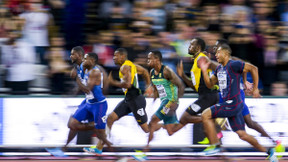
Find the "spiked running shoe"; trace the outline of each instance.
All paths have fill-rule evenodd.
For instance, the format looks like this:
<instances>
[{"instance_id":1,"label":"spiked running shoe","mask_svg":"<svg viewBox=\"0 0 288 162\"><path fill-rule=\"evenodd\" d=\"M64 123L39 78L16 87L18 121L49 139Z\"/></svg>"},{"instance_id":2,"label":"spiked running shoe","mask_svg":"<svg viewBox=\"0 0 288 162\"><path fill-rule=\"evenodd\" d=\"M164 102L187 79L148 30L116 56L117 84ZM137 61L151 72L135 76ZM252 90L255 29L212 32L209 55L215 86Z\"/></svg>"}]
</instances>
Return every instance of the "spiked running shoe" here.
<instances>
[{"instance_id":1,"label":"spiked running shoe","mask_svg":"<svg viewBox=\"0 0 288 162\"><path fill-rule=\"evenodd\" d=\"M221 148L215 145L212 145L208 147L203 151L206 157L207 156L211 156L216 154L222 150L219 149Z\"/></svg>"},{"instance_id":2,"label":"spiked running shoe","mask_svg":"<svg viewBox=\"0 0 288 162\"><path fill-rule=\"evenodd\" d=\"M270 148L268 151L269 156L266 158L270 160L270 162L278 162L278 159L275 154L275 149L274 148Z\"/></svg>"},{"instance_id":3,"label":"spiked running shoe","mask_svg":"<svg viewBox=\"0 0 288 162\"><path fill-rule=\"evenodd\" d=\"M100 150L94 146L89 147L91 148L83 148L83 151L90 153L101 155L102 154L102 150Z\"/></svg>"},{"instance_id":4,"label":"spiked running shoe","mask_svg":"<svg viewBox=\"0 0 288 162\"><path fill-rule=\"evenodd\" d=\"M275 147L275 152L285 152L285 146L280 142L282 141L277 140L276 143L277 145ZM280 159L281 159L283 155L277 155L277 158Z\"/></svg>"},{"instance_id":5,"label":"spiked running shoe","mask_svg":"<svg viewBox=\"0 0 288 162\"><path fill-rule=\"evenodd\" d=\"M138 150L135 150L136 154L131 156L133 157L133 158L138 161L146 161L147 159L146 153L145 155L142 151Z\"/></svg>"}]
</instances>

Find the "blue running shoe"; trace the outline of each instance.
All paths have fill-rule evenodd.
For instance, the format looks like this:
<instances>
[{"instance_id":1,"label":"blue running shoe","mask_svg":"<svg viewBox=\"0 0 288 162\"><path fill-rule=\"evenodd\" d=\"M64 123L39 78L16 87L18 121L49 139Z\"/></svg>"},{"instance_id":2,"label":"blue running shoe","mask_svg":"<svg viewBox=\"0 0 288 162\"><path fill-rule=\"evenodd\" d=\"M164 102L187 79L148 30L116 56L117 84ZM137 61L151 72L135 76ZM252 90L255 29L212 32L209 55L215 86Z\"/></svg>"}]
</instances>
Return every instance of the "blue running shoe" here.
<instances>
[{"instance_id":1,"label":"blue running shoe","mask_svg":"<svg viewBox=\"0 0 288 162\"><path fill-rule=\"evenodd\" d=\"M145 155L142 151L138 150L135 150L136 154L131 156L133 157L133 158L138 161L146 161L147 159L146 153Z\"/></svg>"},{"instance_id":2,"label":"blue running shoe","mask_svg":"<svg viewBox=\"0 0 288 162\"><path fill-rule=\"evenodd\" d=\"M215 145L210 145L210 146L206 148L203 152L205 153L205 156L211 156L217 154L219 151L220 153L220 148Z\"/></svg>"},{"instance_id":3,"label":"blue running shoe","mask_svg":"<svg viewBox=\"0 0 288 162\"><path fill-rule=\"evenodd\" d=\"M275 149L274 148L270 148L268 151L269 156L267 157L270 161L271 162L278 162L278 159L276 155L275 154Z\"/></svg>"},{"instance_id":4,"label":"blue running shoe","mask_svg":"<svg viewBox=\"0 0 288 162\"><path fill-rule=\"evenodd\" d=\"M83 148L83 151L90 153L101 155L102 154L102 150L100 150L94 146L93 148L93 146L89 148Z\"/></svg>"},{"instance_id":5,"label":"blue running shoe","mask_svg":"<svg viewBox=\"0 0 288 162\"><path fill-rule=\"evenodd\" d=\"M65 155L65 154L61 148L46 148L44 149L52 155L56 157L67 157L67 155Z\"/></svg>"}]
</instances>

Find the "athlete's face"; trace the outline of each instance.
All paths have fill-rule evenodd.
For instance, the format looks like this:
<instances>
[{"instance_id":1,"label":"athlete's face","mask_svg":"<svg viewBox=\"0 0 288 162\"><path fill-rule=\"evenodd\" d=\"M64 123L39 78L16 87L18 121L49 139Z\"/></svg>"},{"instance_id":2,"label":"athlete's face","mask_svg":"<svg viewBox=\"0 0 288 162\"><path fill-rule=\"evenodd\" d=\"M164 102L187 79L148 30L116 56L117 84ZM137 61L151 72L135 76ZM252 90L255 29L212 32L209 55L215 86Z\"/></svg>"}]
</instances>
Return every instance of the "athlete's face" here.
<instances>
[{"instance_id":1,"label":"athlete's face","mask_svg":"<svg viewBox=\"0 0 288 162\"><path fill-rule=\"evenodd\" d=\"M225 56L227 55L227 51L226 50L222 50L222 49L220 46L217 50L216 55L215 54L217 61L218 62L222 64L225 62L225 58L227 58Z\"/></svg>"},{"instance_id":2,"label":"athlete's face","mask_svg":"<svg viewBox=\"0 0 288 162\"><path fill-rule=\"evenodd\" d=\"M193 55L194 56L199 50L198 43L197 45L197 40L196 39L192 39L189 46L188 50L188 54Z\"/></svg>"},{"instance_id":3,"label":"athlete's face","mask_svg":"<svg viewBox=\"0 0 288 162\"><path fill-rule=\"evenodd\" d=\"M81 54L77 54L79 53L74 50L72 50L71 53L70 58L72 63L74 63L79 62L77 61L81 59L80 55ZM81 61L82 61L83 60L81 60Z\"/></svg>"},{"instance_id":4,"label":"athlete's face","mask_svg":"<svg viewBox=\"0 0 288 162\"><path fill-rule=\"evenodd\" d=\"M114 53L113 60L116 65L120 65L121 67L122 64L124 55L121 55L120 52L117 51Z\"/></svg>"},{"instance_id":5,"label":"athlete's face","mask_svg":"<svg viewBox=\"0 0 288 162\"><path fill-rule=\"evenodd\" d=\"M156 59L153 53L151 52L148 54L147 63L150 68L154 68L156 64Z\"/></svg>"},{"instance_id":6,"label":"athlete's face","mask_svg":"<svg viewBox=\"0 0 288 162\"><path fill-rule=\"evenodd\" d=\"M94 60L90 57L88 56L90 55L86 54L84 56L83 63L83 67L88 68L93 66L93 64Z\"/></svg>"}]
</instances>

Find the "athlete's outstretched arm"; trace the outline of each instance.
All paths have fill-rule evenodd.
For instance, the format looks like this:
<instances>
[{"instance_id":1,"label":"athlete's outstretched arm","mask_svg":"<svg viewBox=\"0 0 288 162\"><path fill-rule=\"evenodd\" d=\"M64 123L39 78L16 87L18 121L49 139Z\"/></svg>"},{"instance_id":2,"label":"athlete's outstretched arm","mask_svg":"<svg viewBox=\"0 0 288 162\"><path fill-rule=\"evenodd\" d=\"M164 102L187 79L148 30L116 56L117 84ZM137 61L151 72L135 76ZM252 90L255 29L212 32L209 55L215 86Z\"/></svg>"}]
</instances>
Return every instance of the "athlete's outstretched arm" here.
<instances>
[{"instance_id":1,"label":"athlete's outstretched arm","mask_svg":"<svg viewBox=\"0 0 288 162\"><path fill-rule=\"evenodd\" d=\"M150 86L151 82L148 70L145 68L137 64L135 64L135 65L137 69L137 74L142 75L145 81L145 86L146 88Z\"/></svg>"},{"instance_id":2,"label":"athlete's outstretched arm","mask_svg":"<svg viewBox=\"0 0 288 162\"><path fill-rule=\"evenodd\" d=\"M185 83L186 84L193 89L196 90L195 86L193 85L192 81L184 72L183 68L183 64L182 59L179 64L177 66L177 71L178 75L182 78Z\"/></svg>"},{"instance_id":3,"label":"athlete's outstretched arm","mask_svg":"<svg viewBox=\"0 0 288 162\"><path fill-rule=\"evenodd\" d=\"M179 77L167 66L165 66L164 71L164 75L166 79L171 81L172 83L178 87L178 98L182 97L184 93L184 89L185 87L183 83Z\"/></svg>"}]
</instances>

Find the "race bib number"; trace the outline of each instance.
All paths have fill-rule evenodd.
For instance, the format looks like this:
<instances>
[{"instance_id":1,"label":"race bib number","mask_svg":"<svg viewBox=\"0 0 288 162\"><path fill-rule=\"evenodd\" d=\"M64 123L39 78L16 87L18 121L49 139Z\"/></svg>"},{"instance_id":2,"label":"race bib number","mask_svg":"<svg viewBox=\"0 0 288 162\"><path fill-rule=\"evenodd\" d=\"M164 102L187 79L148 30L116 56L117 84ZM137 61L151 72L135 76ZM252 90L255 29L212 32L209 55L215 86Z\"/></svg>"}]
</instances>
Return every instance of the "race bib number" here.
<instances>
[{"instance_id":1,"label":"race bib number","mask_svg":"<svg viewBox=\"0 0 288 162\"><path fill-rule=\"evenodd\" d=\"M166 115L169 113L170 109L171 108L165 107L164 106L161 112Z\"/></svg>"},{"instance_id":2,"label":"race bib number","mask_svg":"<svg viewBox=\"0 0 288 162\"><path fill-rule=\"evenodd\" d=\"M166 97L167 95L165 89L163 85L156 85L157 90L160 98Z\"/></svg>"},{"instance_id":3,"label":"race bib number","mask_svg":"<svg viewBox=\"0 0 288 162\"><path fill-rule=\"evenodd\" d=\"M219 85L220 90L226 89L227 87L227 74L224 70L223 72L220 72L217 74Z\"/></svg>"}]
</instances>

